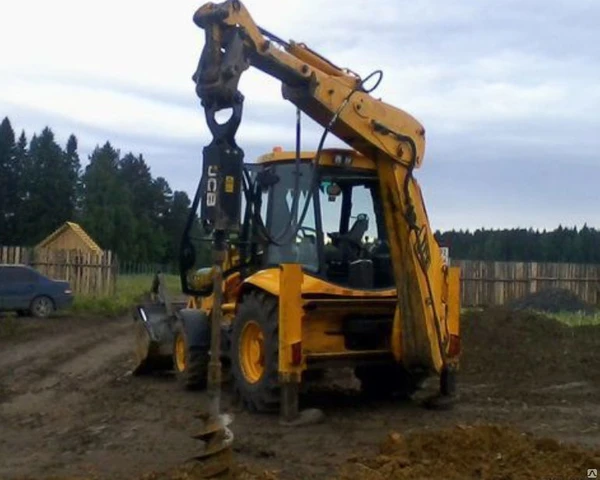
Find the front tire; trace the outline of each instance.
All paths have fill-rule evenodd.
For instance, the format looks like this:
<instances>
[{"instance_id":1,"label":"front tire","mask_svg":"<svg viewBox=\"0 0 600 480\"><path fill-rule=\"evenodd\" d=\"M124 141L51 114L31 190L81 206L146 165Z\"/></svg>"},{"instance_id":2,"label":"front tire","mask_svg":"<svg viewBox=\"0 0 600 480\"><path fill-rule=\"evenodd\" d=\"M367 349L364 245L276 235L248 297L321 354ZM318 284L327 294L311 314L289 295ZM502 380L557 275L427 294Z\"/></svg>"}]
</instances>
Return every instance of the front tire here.
<instances>
[{"instance_id":1,"label":"front tire","mask_svg":"<svg viewBox=\"0 0 600 480\"><path fill-rule=\"evenodd\" d=\"M233 326L231 340L231 371L234 383L234 388L246 408L251 411L260 412L278 412L280 404L280 389L278 375L279 340L278 335L278 303L275 297L259 291L252 291L244 296L238 310Z\"/></svg>"},{"instance_id":2,"label":"front tire","mask_svg":"<svg viewBox=\"0 0 600 480\"><path fill-rule=\"evenodd\" d=\"M51 298L44 296L38 296L31 301L30 307L30 311L33 316L37 318L47 318L54 310L54 304Z\"/></svg>"},{"instance_id":3,"label":"front tire","mask_svg":"<svg viewBox=\"0 0 600 480\"><path fill-rule=\"evenodd\" d=\"M174 327L173 352L173 364L176 378L181 387L187 390L194 390L206 388L207 383L209 356L209 352L205 349L195 346L191 346L190 342L182 322L177 320Z\"/></svg>"}]
</instances>

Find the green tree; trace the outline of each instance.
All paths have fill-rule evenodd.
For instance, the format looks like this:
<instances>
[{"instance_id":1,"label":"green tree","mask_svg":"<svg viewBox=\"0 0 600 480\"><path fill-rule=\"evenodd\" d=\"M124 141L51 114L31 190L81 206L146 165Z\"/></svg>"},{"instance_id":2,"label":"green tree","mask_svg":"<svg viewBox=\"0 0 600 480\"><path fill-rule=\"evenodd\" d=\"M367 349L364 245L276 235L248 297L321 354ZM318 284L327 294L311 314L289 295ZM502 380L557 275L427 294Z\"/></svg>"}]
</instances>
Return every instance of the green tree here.
<instances>
[{"instance_id":1,"label":"green tree","mask_svg":"<svg viewBox=\"0 0 600 480\"><path fill-rule=\"evenodd\" d=\"M0 124L0 245L7 245L14 244L16 240L16 219L18 203L18 175L15 169L15 155L16 151L14 130L9 119L5 117Z\"/></svg>"},{"instance_id":2,"label":"green tree","mask_svg":"<svg viewBox=\"0 0 600 480\"><path fill-rule=\"evenodd\" d=\"M66 221L72 219L74 214L73 195L76 179L65 161L65 154L60 146L56 143L54 134L50 128L46 127L42 131L39 136L34 135L30 143L29 152L25 166L23 187L25 188L24 217L24 234L28 244L35 244Z\"/></svg>"},{"instance_id":3,"label":"green tree","mask_svg":"<svg viewBox=\"0 0 600 480\"><path fill-rule=\"evenodd\" d=\"M80 182L81 176L81 164L78 152L78 141L74 134L71 134L68 139L64 153L65 185L66 195L68 192L68 206L71 218L78 219L81 214L81 186Z\"/></svg>"},{"instance_id":4,"label":"green tree","mask_svg":"<svg viewBox=\"0 0 600 480\"><path fill-rule=\"evenodd\" d=\"M26 232L26 225L25 220L27 216L26 208L28 196L26 171L28 163L28 141L25 132L22 131L16 144L15 153L15 166L17 182L16 186L18 191L17 198L18 203L16 208L15 227L15 243L22 245L27 245Z\"/></svg>"},{"instance_id":5,"label":"green tree","mask_svg":"<svg viewBox=\"0 0 600 480\"><path fill-rule=\"evenodd\" d=\"M92 237L96 239L102 248L111 250L124 259L130 259L136 250L135 241L135 217L131 207L130 196L120 177L119 170L119 152L107 141L102 147L96 147L90 156L90 161L83 175L82 224Z\"/></svg>"},{"instance_id":6,"label":"green tree","mask_svg":"<svg viewBox=\"0 0 600 480\"><path fill-rule=\"evenodd\" d=\"M170 202L169 209L163 220L163 225L167 238L167 246L164 261L168 263L177 263L179 250L182 236L188 216L191 202L187 194L182 191L175 191Z\"/></svg>"},{"instance_id":7,"label":"green tree","mask_svg":"<svg viewBox=\"0 0 600 480\"><path fill-rule=\"evenodd\" d=\"M155 262L164 257L167 241L161 222L163 213L168 209L168 197L164 197L162 182L157 183L152 177L151 172L142 155L136 156L129 152L120 162L120 178L129 194L130 207L135 217L135 243L136 249L132 251L129 260L140 262ZM171 192L165 180L166 189Z\"/></svg>"}]
</instances>

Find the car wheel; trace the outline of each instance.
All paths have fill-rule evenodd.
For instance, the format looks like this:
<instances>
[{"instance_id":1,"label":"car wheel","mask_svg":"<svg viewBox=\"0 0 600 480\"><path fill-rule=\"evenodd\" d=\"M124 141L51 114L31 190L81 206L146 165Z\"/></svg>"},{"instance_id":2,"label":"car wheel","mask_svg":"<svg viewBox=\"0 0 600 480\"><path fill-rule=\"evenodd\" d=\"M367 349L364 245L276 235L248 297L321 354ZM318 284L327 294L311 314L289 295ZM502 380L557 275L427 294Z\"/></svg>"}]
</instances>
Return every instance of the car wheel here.
<instances>
[{"instance_id":1,"label":"car wheel","mask_svg":"<svg viewBox=\"0 0 600 480\"><path fill-rule=\"evenodd\" d=\"M54 310L54 305L53 301L49 297L43 296L39 296L34 299L31 303L30 310L33 316L39 318L45 318L49 316Z\"/></svg>"}]
</instances>

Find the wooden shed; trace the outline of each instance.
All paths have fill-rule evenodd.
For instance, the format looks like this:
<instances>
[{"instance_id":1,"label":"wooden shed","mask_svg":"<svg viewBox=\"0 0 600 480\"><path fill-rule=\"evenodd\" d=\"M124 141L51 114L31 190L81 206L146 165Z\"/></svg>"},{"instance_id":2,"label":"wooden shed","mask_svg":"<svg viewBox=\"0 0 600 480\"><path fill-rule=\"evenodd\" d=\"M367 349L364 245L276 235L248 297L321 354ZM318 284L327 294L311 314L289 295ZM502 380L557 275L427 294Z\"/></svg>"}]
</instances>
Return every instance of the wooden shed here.
<instances>
[{"instance_id":1,"label":"wooden shed","mask_svg":"<svg viewBox=\"0 0 600 480\"><path fill-rule=\"evenodd\" d=\"M75 250L85 254L102 255L103 251L83 229L81 226L73 222L66 222L61 227L56 230L38 244L35 248L37 250L41 249L48 250Z\"/></svg>"}]
</instances>

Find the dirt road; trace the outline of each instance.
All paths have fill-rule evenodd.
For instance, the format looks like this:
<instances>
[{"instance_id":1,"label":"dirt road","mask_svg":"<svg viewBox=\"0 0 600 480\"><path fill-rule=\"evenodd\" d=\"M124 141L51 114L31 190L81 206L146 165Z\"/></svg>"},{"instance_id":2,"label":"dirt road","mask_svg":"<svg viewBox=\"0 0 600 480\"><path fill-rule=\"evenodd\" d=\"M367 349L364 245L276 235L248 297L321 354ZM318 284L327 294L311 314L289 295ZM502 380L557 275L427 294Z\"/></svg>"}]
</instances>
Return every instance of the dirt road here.
<instances>
[{"instance_id":1,"label":"dirt road","mask_svg":"<svg viewBox=\"0 0 600 480\"><path fill-rule=\"evenodd\" d=\"M459 401L452 411L431 412L420 407L418 401L400 404L395 401L367 401L360 396L351 372L337 372L303 398L304 405L323 407L327 416L325 423L291 430L278 425L277 417L236 412L234 424L236 460L260 471L278 471L279 478L300 479L331 478L338 469L359 456L377 455L378 447L390 431L419 435L458 425L499 424L595 449L600 447L600 328L568 329L546 319L498 311L467 315L463 321L464 356ZM189 437L194 427L192 416L204 400L204 394L180 391L171 376L132 377L130 320L78 319L59 318L43 321L26 319L26 333L0 340L0 479L64 477L68 478L135 479L146 473L173 469L194 453L197 443ZM229 397L225 395L225 408L229 408Z\"/></svg>"}]
</instances>

